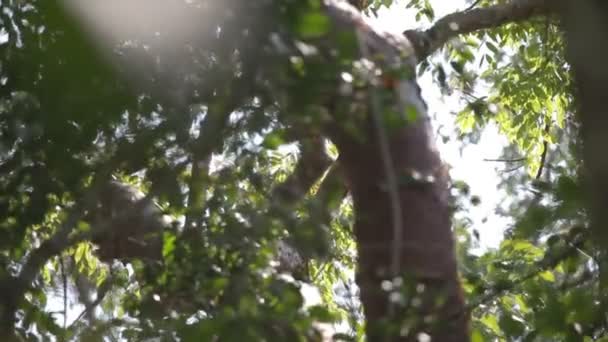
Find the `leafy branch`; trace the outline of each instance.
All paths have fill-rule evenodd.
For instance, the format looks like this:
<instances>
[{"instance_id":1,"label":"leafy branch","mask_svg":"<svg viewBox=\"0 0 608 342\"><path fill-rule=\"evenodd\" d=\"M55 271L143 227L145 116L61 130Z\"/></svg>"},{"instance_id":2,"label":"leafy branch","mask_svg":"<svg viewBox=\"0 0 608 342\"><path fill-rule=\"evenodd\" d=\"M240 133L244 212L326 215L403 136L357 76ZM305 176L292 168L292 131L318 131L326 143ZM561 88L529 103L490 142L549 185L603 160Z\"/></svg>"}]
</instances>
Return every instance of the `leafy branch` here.
<instances>
[{"instance_id":1,"label":"leafy branch","mask_svg":"<svg viewBox=\"0 0 608 342\"><path fill-rule=\"evenodd\" d=\"M418 60L420 61L425 59L440 48L451 39L459 35L471 33L479 30L495 28L505 24L525 21L537 16L548 15L554 13L555 9L550 0L513 0L506 3L503 3L483 8L470 8L466 10L449 14L440 19L430 28L426 30L408 30L404 31L404 35L409 39L415 49Z\"/></svg>"},{"instance_id":2,"label":"leafy branch","mask_svg":"<svg viewBox=\"0 0 608 342\"><path fill-rule=\"evenodd\" d=\"M561 262L578 252L582 246L587 240L585 234L580 234L571 239L574 241L567 242L567 244L562 250L552 253L546 253L544 257L533 266L529 272L508 283L502 283L493 287L483 294L479 296L467 306L467 310L470 312L481 305L486 304L497 298L497 297L515 289L519 285L538 276L542 273L548 270L553 269ZM572 285L575 286L579 282L573 282Z\"/></svg>"}]
</instances>

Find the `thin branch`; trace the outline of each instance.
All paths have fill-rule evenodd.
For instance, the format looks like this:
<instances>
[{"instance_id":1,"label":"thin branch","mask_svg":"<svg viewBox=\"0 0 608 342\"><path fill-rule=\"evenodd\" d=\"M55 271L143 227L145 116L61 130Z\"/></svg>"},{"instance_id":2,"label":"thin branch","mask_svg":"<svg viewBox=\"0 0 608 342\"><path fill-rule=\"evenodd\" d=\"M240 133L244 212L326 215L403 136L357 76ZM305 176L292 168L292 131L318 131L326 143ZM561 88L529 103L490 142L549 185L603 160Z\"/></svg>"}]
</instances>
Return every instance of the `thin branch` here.
<instances>
[{"instance_id":1,"label":"thin branch","mask_svg":"<svg viewBox=\"0 0 608 342\"><path fill-rule=\"evenodd\" d=\"M315 284L318 279L320 276L325 270L329 263L329 261L326 261L319 267L317 271L311 278L311 283Z\"/></svg>"},{"instance_id":2,"label":"thin branch","mask_svg":"<svg viewBox=\"0 0 608 342\"><path fill-rule=\"evenodd\" d=\"M112 268L110 268L110 274L97 289L96 299L94 301L87 304L84 309L70 325L70 330L86 315L91 315L97 306L104 300L106 295L110 292L110 290L113 286Z\"/></svg>"},{"instance_id":3,"label":"thin branch","mask_svg":"<svg viewBox=\"0 0 608 342\"><path fill-rule=\"evenodd\" d=\"M483 161L488 162L503 162L507 163L522 162L526 160L526 158L522 158L504 159L492 159L484 158Z\"/></svg>"},{"instance_id":4,"label":"thin branch","mask_svg":"<svg viewBox=\"0 0 608 342\"><path fill-rule=\"evenodd\" d=\"M481 2L481 0L477 0L475 1L468 7L464 10L466 12L471 10Z\"/></svg>"},{"instance_id":5,"label":"thin branch","mask_svg":"<svg viewBox=\"0 0 608 342\"><path fill-rule=\"evenodd\" d=\"M188 186L188 196L187 211L185 221L185 228L189 230L199 225L201 218L204 205L204 194L203 185L204 179L208 174L208 169L212 154L222 143L225 130L230 115L237 107L237 103L228 103L219 111L213 111L209 110L200 124L199 136L192 149L192 158L191 174Z\"/></svg>"},{"instance_id":6,"label":"thin branch","mask_svg":"<svg viewBox=\"0 0 608 342\"><path fill-rule=\"evenodd\" d=\"M482 96L480 97L474 94L469 90L465 89L461 89L461 91L463 94L472 98L476 101L486 101L484 100L488 97L486 96Z\"/></svg>"},{"instance_id":7,"label":"thin branch","mask_svg":"<svg viewBox=\"0 0 608 342\"><path fill-rule=\"evenodd\" d=\"M513 0L507 3L495 5L483 8L472 9L454 13L447 15L440 19L429 29L424 31L412 30L405 31L404 34L411 42L415 50L419 61L423 60L440 48L451 39L459 35L471 33L479 30L495 28L508 23L520 22L525 21L537 16L548 15L554 13L555 9L551 0Z\"/></svg>"},{"instance_id":8,"label":"thin branch","mask_svg":"<svg viewBox=\"0 0 608 342\"><path fill-rule=\"evenodd\" d=\"M204 179L208 174L209 168L210 156L202 158L194 154L192 157L190 177L188 184L188 193L187 212L185 216L184 227L188 230L198 226L203 213L204 199L203 183Z\"/></svg>"},{"instance_id":9,"label":"thin branch","mask_svg":"<svg viewBox=\"0 0 608 342\"><path fill-rule=\"evenodd\" d=\"M59 259L59 260L61 276L63 284L63 329L65 330L67 326L67 275L66 273L64 261L62 256L60 254Z\"/></svg>"},{"instance_id":10,"label":"thin branch","mask_svg":"<svg viewBox=\"0 0 608 342\"><path fill-rule=\"evenodd\" d=\"M341 177L341 173L340 166L338 162L334 162L329 168L318 189L315 195L322 202L329 207L333 205L339 205L339 203L331 203L336 198L334 197L337 193L341 201L348 195L348 189L344 181ZM330 210L336 209L338 208L330 208Z\"/></svg>"},{"instance_id":11,"label":"thin branch","mask_svg":"<svg viewBox=\"0 0 608 342\"><path fill-rule=\"evenodd\" d=\"M227 89L232 89L224 100L209 107L210 108L200 124L199 136L193 145L191 151L192 166L191 173L191 177L188 186L189 191L185 224L185 228L189 229L200 224L204 202L203 180L208 173L209 162L214 151L222 146L224 137L226 133L230 115L243 104L250 106L251 104L242 102L243 98L249 94L249 90L250 84L242 84L238 78L231 81ZM242 78L251 77L253 66L246 64L243 68L243 73Z\"/></svg>"},{"instance_id":12,"label":"thin branch","mask_svg":"<svg viewBox=\"0 0 608 342\"><path fill-rule=\"evenodd\" d=\"M543 150L541 156L540 164L534 179L539 179L542 175L543 169L545 165L547 153L548 153L548 139L545 138L543 142ZM548 134L550 130L551 125L551 121L552 120L548 119L545 125L545 129L544 130L545 134Z\"/></svg>"},{"instance_id":13,"label":"thin branch","mask_svg":"<svg viewBox=\"0 0 608 342\"><path fill-rule=\"evenodd\" d=\"M501 173L508 173L516 171L520 169L525 165L523 164L520 165L512 168L506 169L501 171Z\"/></svg>"}]
</instances>

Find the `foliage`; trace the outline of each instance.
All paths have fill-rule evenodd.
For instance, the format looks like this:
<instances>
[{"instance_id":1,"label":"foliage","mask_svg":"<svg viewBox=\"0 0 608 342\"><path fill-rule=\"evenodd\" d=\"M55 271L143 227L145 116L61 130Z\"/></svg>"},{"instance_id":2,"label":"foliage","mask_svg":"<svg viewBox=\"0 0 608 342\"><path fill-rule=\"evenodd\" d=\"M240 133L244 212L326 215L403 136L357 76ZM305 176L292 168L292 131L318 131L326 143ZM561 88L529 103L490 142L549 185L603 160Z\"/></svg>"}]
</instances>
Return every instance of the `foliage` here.
<instances>
[{"instance_id":1,"label":"foliage","mask_svg":"<svg viewBox=\"0 0 608 342\"><path fill-rule=\"evenodd\" d=\"M508 205L498 210L513 221L499 248L480 255L465 254L461 259L461 267L474 319L473 340L522 340L527 341L562 340L594 340L605 333L601 319L602 306L598 301L601 292L597 282L597 265L586 227L588 220L581 181L577 126L573 116L573 98L569 89L570 76L565 68L564 45L559 28L551 18L540 18L526 23L510 24L460 37L445 46L442 56L433 57L424 70L430 70L445 94L460 93L465 105L456 118L462 138L474 143L488 123L494 123L512 144L505 149L504 160L512 165L521 165L503 174L503 186L509 196ZM476 239L465 232L465 250ZM476 1L478 7L491 6L492 1Z\"/></svg>"},{"instance_id":2,"label":"foliage","mask_svg":"<svg viewBox=\"0 0 608 342\"><path fill-rule=\"evenodd\" d=\"M271 33L289 30L303 39L323 36L330 24L319 9L319 1L230 2L220 11L206 1L191 1L192 11L206 3L213 15L206 15L205 49L192 45L187 59L176 66L160 47L135 40L119 49L124 59L107 59L83 29L56 1L2 1L0 40L0 263L2 285L18 276L33 250L62 229L81 209L88 192L99 181L113 176L153 196L174 226L163 231L163 264L134 260L127 263L100 261L97 244L80 240L44 262L43 269L18 305L17 335L30 340L100 340L113 337L136 341L159 336L166 340L205 341L221 335L221 340L318 340L318 322L347 324L343 339L361 340L363 327L353 277L356 256L352 234L353 208L348 198L331 207L315 197L319 184L300 203L279 203L269 194L290 175L301 155L302 144L292 144L295 122L314 128L324 115L303 105L322 95L339 71L319 61L303 63L301 58L271 55L264 48ZM514 221L499 249L474 254L475 232L467 223L466 183L453 195L462 218L455 225L463 283L473 314L473 340L590 341L605 335L604 304L600 304L595 257L588 240L575 125L561 34L552 20L536 20L473 33L450 42L441 52L420 65L420 73L430 72L446 96L457 96L467 104L456 114L462 143L473 144L488 123L495 123L511 143L504 156L522 158L526 171L504 174L503 186L510 196L510 206L501 210ZM299 281L276 270L276 245L285 238L306 257L307 268ZM323 302L307 307L300 290L302 278L318 287ZM411 1L406 4L417 11L416 19L434 21L433 1ZM129 79L134 60L146 65L149 78L140 83ZM96 229L82 214L75 220L78 233ZM281 108L278 100L285 93L298 94L291 108ZM347 63L354 39L345 36L340 51ZM283 81L285 90L268 89L264 78ZM373 12L393 1L375 0L368 7ZM280 66L261 76L255 73L259 66ZM255 16L271 18L259 28ZM313 47L295 43L302 54ZM488 6L501 1L480 1L477 6ZM65 322L66 308L72 320Z\"/></svg>"}]
</instances>

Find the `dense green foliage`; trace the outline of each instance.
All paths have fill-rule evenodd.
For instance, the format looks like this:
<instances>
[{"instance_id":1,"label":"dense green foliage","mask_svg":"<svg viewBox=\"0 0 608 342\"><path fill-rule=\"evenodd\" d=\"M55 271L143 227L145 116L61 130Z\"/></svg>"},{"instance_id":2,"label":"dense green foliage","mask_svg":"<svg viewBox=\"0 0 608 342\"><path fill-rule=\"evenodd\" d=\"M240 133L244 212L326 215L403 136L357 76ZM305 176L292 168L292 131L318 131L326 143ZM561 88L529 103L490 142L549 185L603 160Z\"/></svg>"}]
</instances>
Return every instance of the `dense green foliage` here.
<instances>
[{"instance_id":1,"label":"dense green foliage","mask_svg":"<svg viewBox=\"0 0 608 342\"><path fill-rule=\"evenodd\" d=\"M152 196L172 223L163 233L163 264L135 260L129 264L101 262L91 239L78 240L43 263L40 275L17 304L18 334L28 340L141 340L162 335L166 340L206 341L220 335L220 340L317 340L315 329L317 322L337 323L347 340L362 339L362 319L352 275L356 257L352 235L352 208L348 199L329 204L314 197L318 183L304 200L294 204L278 201L271 191L288 177L299 156L290 127L297 121L314 128L321 115L305 111L287 114L276 102L286 92L304 104L323 93L319 79L335 77L336 70L320 63L303 65L296 59L268 54L261 46L277 28L308 38L324 34L327 22L313 2L274 1L264 5L241 1L225 1L250 16L230 16L210 5L201 45L179 53L187 57L174 62L153 43L134 41L119 48L124 60L108 60L81 25L54 1L16 0L1 2L0 59L0 279L3 285L19 275L31 252L70 223L76 228L69 235L95 230L84 217L87 193L110 175ZM419 74L430 73L447 96L457 96L467 103L458 113L460 144L474 144L488 123L495 123L509 140L504 157L524 166L501 176L509 198L500 213L513 219L499 248L473 254L477 236L465 217L472 200L465 183L454 182L455 208L463 219L454 223L463 282L473 316L473 340L590 341L606 334L605 308L598 304L599 289L586 229L587 219L580 182L577 132L561 35L554 21L537 19L459 37L420 65ZM287 238L308 263L296 281L273 268L277 244ZM314 284L321 292L322 304L305 307L299 279ZM266 77L285 81L285 89L271 89L253 72L262 65L281 65ZM408 6L418 11L417 19L434 21L433 1L410 1ZM373 1L370 14L393 1ZM354 41L344 38L344 57ZM140 56L141 65L133 65L128 56ZM252 19L267 16L265 28ZM483 1L476 6L488 6L500 1ZM191 0L192 11L203 11ZM335 157L334 147L327 146L330 156ZM82 312L93 303L97 310Z\"/></svg>"}]
</instances>

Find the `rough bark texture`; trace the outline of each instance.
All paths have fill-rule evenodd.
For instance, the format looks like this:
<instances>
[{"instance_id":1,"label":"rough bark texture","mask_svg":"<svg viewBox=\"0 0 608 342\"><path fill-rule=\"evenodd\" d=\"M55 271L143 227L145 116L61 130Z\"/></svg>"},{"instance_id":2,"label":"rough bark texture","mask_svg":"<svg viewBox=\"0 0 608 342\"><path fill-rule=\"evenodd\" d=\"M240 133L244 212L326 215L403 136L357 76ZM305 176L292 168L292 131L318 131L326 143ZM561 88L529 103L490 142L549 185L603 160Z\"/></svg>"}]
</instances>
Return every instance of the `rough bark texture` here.
<instances>
[{"instance_id":1,"label":"rough bark texture","mask_svg":"<svg viewBox=\"0 0 608 342\"><path fill-rule=\"evenodd\" d=\"M354 201L356 220L354 228L358 247L358 267L356 279L361 291L361 297L367 322L367 336L369 341L417 341L421 333L429 335L433 341L468 341L468 321L458 277L447 197L447 174L435 146L429 118L414 79L402 78L389 83L389 92L393 92L393 104L399 111L412 105L418 112L417 118L385 136L374 124L374 115L382 115L386 112L374 104L374 92L388 89L367 88L366 118L361 122L356 137L342 130L339 121L328 130L340 151L339 160ZM360 41L362 58L383 55L383 67L392 67L396 64L414 69L413 49L405 39L378 33L364 23L358 13L338 2L328 1L328 11L338 29L356 29ZM381 140L387 137L389 157L394 169L387 173ZM388 176L392 171L400 180L409 179L406 183L392 184ZM396 187L397 199L398 205L392 202L391 187ZM398 258L396 271L394 256Z\"/></svg>"},{"instance_id":2,"label":"rough bark texture","mask_svg":"<svg viewBox=\"0 0 608 342\"><path fill-rule=\"evenodd\" d=\"M431 145L427 143L429 137L425 128L426 122L420 122L404 129L391 140L391 152L396 171L406 173L415 170L435 177L435 182L426 184L413 184L400 187L399 195L402 212L403 231L399 254L400 273L417 284L424 284L423 304L418 311L408 313L420 317L436 314L437 320L451 325L432 327L417 324L412 330L428 332L436 341L467 341L467 321L463 308L464 303L460 294L449 211L446 199L447 182L438 154ZM340 162L343 163L354 201L356 216L355 230L359 257L357 281L361 289L361 298L370 329L368 336L371 342L383 335L374 329L375 324L389 318L389 292L382 289L382 282L392 279L389 267L391 263L393 239L390 196L384 188L387 183L378 152L378 144L372 142L375 137L370 131L370 144L340 143ZM440 296L447 296L445 303L436 307L431 303ZM417 334L408 334L403 340L413 340ZM397 323L399 319L391 316L392 321Z\"/></svg>"}]
</instances>

